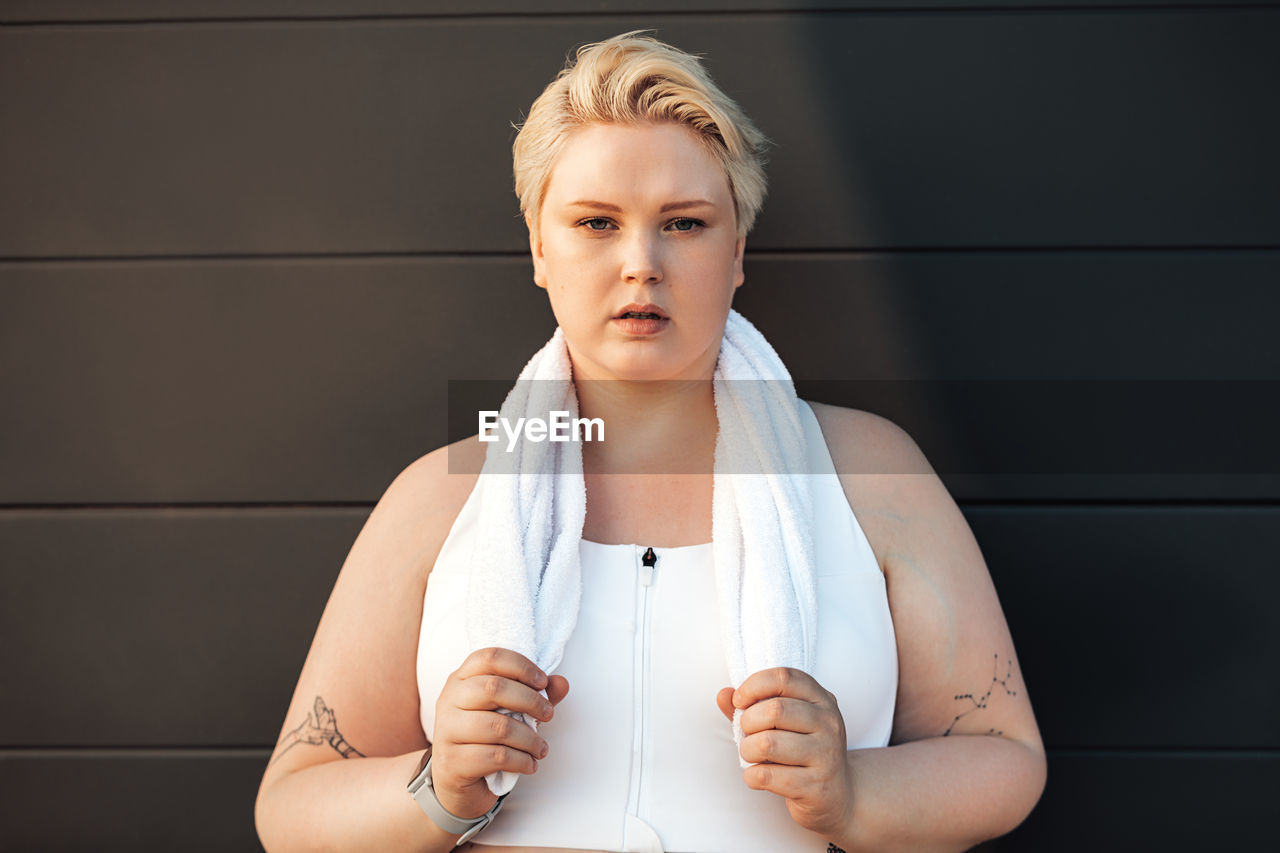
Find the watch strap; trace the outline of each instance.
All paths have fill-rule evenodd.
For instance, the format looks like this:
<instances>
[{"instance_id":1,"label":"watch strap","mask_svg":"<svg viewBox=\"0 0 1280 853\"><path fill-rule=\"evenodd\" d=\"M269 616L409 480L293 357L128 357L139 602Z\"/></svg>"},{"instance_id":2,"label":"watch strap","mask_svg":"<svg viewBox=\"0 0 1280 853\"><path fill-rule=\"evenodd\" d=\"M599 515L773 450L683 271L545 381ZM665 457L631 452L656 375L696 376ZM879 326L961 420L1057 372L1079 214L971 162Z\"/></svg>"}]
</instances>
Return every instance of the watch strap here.
<instances>
[{"instance_id":1,"label":"watch strap","mask_svg":"<svg viewBox=\"0 0 1280 853\"><path fill-rule=\"evenodd\" d=\"M462 835L456 843L460 844L468 840L490 823L501 807L507 795L500 796L493 806L484 814L474 818L461 818L451 813L440 803L433 786L430 772L432 763L431 750L424 753L424 761L417 776L408 784L408 792L428 817L442 829L449 833Z\"/></svg>"}]
</instances>

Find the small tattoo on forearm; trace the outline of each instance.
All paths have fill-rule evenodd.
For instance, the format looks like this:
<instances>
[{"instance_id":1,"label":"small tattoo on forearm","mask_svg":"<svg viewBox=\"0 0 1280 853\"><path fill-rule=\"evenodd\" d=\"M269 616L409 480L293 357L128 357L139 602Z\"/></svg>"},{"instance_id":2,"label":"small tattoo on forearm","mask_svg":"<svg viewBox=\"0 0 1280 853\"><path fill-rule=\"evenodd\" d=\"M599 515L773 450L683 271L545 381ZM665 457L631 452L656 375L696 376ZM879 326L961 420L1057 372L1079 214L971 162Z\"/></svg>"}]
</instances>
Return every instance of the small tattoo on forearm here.
<instances>
[{"instance_id":1,"label":"small tattoo on forearm","mask_svg":"<svg viewBox=\"0 0 1280 853\"><path fill-rule=\"evenodd\" d=\"M845 851L837 846L833 843L829 843L826 853L845 853Z\"/></svg>"},{"instance_id":2,"label":"small tattoo on forearm","mask_svg":"<svg viewBox=\"0 0 1280 853\"><path fill-rule=\"evenodd\" d=\"M344 758L365 756L349 744L338 730L334 713L324 702L321 696L316 696L314 709L298 727L285 734L279 742L276 755L269 763L273 764L286 752L294 746L301 743L316 745L327 743L340 753Z\"/></svg>"},{"instance_id":3,"label":"small tattoo on forearm","mask_svg":"<svg viewBox=\"0 0 1280 853\"><path fill-rule=\"evenodd\" d=\"M1017 692L1009 688L1009 683L1012 673L1012 662L1011 658L1007 660L1007 669L1004 678L999 677L998 652L994 657L992 681L986 692L980 698L968 693L955 696L956 701L966 700L972 704L970 708L956 715L951 724L943 734L944 738L951 733L961 718L974 711L986 708L996 685L1000 685L1005 691L1006 695L1017 696ZM993 728L985 734L999 736L1004 733Z\"/></svg>"}]
</instances>

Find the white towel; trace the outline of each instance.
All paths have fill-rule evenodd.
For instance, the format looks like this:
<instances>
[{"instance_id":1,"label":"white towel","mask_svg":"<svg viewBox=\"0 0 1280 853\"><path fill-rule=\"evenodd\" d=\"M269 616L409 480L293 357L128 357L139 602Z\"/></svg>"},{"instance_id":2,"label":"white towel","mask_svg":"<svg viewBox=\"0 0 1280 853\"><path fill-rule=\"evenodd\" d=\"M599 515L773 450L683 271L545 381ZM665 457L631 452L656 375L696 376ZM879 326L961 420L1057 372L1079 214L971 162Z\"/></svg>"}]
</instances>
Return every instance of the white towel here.
<instances>
[{"instance_id":1,"label":"white towel","mask_svg":"<svg viewBox=\"0 0 1280 853\"><path fill-rule=\"evenodd\" d=\"M763 335L736 311L730 310L713 379L718 429L715 451L713 505L713 554L728 672L735 689L752 673L771 667L793 667L811 674L816 640L816 598L813 563L811 478L805 476L806 444L798 401L789 373ZM580 443L517 441L509 452L506 441L490 444L480 478L480 535L469 578L467 623L469 648L504 647L527 656L549 675L556 670L576 623L581 597L579 550L587 505ZM500 417L513 424L521 417L547 417L552 410L579 416L570 360L560 328L528 363L501 408ZM513 788L519 774L498 771L486 777L490 790L502 796ZM732 722L735 744L743 738L738 710ZM536 729L536 720L504 710Z\"/></svg>"}]
</instances>

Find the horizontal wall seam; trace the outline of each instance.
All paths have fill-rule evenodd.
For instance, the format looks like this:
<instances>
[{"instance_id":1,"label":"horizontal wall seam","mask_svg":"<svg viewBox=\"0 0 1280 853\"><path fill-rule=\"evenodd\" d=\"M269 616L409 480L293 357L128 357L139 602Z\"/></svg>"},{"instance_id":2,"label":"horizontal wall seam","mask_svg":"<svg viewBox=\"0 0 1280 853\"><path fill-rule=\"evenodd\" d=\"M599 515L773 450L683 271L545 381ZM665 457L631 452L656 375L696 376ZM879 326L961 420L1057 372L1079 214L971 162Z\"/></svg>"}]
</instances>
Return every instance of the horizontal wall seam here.
<instances>
[{"instance_id":1,"label":"horizontal wall seam","mask_svg":"<svg viewBox=\"0 0 1280 853\"><path fill-rule=\"evenodd\" d=\"M986 254L997 255L1036 254L1075 254L1084 253L1107 254L1266 253L1280 252L1280 244L1102 245L1081 244L1053 246L924 246L845 248L775 248L745 251L748 259L771 260L825 260L880 256L939 254ZM302 262L321 261L386 261L423 260L456 262L463 261L528 260L528 250L465 252L312 253L272 254L68 256L0 256L0 266L43 265L182 263Z\"/></svg>"},{"instance_id":2,"label":"horizontal wall seam","mask_svg":"<svg viewBox=\"0 0 1280 853\"><path fill-rule=\"evenodd\" d=\"M267 23L379 23L400 21L411 22L437 20L453 22L533 22L547 20L594 20L658 15L686 19L700 17L722 20L727 17L784 18L799 15L844 16L864 14L936 14L1044 13L1139 12L1154 13L1196 11L1212 13L1277 8L1280 4L1272 2L1243 2L1224 5L1198 3L1030 4L983 4L963 5L925 2L901 5L889 3L844 8L812 7L757 9L728 9L634 8L594 11L570 10L536 12L436 12L367 14L213 16L5 20L0 17L0 27L61 28L99 26L113 27L230 24L257 25Z\"/></svg>"},{"instance_id":3,"label":"horizontal wall seam","mask_svg":"<svg viewBox=\"0 0 1280 853\"><path fill-rule=\"evenodd\" d=\"M41 746L29 747L5 746L0 748L0 760L17 758L28 759L86 759L141 758L181 759L198 758L253 758L264 759L270 756L272 747L247 747L243 746L217 747L182 746L178 747L94 747L72 746L61 747Z\"/></svg>"}]
</instances>

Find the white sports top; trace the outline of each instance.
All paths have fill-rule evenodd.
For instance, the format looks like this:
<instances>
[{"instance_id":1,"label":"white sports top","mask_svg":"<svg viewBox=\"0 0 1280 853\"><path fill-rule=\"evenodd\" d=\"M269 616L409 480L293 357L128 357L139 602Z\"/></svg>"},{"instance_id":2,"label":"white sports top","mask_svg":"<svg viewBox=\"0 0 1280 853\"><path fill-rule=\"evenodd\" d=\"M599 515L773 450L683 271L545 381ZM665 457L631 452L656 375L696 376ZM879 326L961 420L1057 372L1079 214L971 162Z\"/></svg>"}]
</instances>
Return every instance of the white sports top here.
<instances>
[{"instance_id":1,"label":"white sports top","mask_svg":"<svg viewBox=\"0 0 1280 853\"><path fill-rule=\"evenodd\" d=\"M746 787L729 723L716 706L716 693L730 684L720 632L711 543L669 548L653 545L658 560L651 570L640 561L649 544L610 545L581 541L582 597L578 620L558 671L568 679L571 690L551 721L538 725L551 750L534 775L521 777L494 821L473 843L655 853L728 853L827 852L827 841L794 823L781 796ZM812 471L816 471L814 499L819 633L814 677L836 697L845 722L848 748L883 747L889 743L897 688L898 660L884 576L838 480L816 418L807 404L801 406ZM477 530L479 504L474 490L456 519L437 558L426 590L417 659L421 722L429 741L434 739L435 705L445 681L466 659L466 558Z\"/></svg>"}]
</instances>

